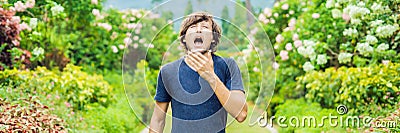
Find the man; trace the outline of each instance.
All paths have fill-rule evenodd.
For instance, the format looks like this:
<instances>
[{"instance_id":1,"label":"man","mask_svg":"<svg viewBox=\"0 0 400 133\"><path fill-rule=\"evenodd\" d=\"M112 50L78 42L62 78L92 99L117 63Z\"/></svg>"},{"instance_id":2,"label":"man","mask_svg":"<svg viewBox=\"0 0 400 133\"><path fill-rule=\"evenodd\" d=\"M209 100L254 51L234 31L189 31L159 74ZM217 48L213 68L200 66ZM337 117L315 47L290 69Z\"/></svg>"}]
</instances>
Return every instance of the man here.
<instances>
[{"instance_id":1,"label":"man","mask_svg":"<svg viewBox=\"0 0 400 133\"><path fill-rule=\"evenodd\" d=\"M188 132L192 133L199 132L203 133L210 132L225 132L227 117L227 112L239 122L243 122L246 118L247 114L247 106L240 71L237 64L233 59L220 57L214 54L221 35L221 29L214 20L212 16L204 12L199 12L189 15L182 23L180 33L180 40L185 49L186 55L176 61L167 64L162 67L159 73L155 98L155 106L150 125L150 132L163 132L166 114L170 101L172 109L172 132Z\"/></svg>"}]
</instances>

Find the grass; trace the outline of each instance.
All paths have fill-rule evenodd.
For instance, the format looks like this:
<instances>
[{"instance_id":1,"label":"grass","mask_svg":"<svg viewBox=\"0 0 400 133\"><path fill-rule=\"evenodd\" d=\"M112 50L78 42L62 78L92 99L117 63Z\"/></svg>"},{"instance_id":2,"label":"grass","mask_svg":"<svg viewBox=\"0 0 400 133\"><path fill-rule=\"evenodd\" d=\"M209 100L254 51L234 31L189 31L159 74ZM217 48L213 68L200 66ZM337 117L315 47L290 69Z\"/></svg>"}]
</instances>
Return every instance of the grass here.
<instances>
[{"instance_id":1,"label":"grass","mask_svg":"<svg viewBox=\"0 0 400 133\"><path fill-rule=\"evenodd\" d=\"M233 117L229 116L227 122L228 122L226 130L227 133L242 133L246 132L257 133L269 133L269 130L265 128L260 127L256 125L251 127L248 125L249 121L249 119L247 119L242 123L235 121L232 122ZM166 119L166 124L164 129L164 133L170 133L172 126L171 109L169 106L169 108ZM251 109L255 106L254 105L249 103L248 106L249 109ZM250 110L248 116L252 116L251 112Z\"/></svg>"}]
</instances>

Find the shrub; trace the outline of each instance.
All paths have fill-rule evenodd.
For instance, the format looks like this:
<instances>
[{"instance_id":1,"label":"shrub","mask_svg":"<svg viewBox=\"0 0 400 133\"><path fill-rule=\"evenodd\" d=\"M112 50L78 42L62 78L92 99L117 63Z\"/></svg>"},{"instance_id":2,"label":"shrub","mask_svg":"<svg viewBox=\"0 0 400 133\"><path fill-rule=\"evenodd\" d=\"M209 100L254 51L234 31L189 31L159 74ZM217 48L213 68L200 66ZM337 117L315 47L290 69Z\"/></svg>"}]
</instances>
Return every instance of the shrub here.
<instances>
[{"instance_id":1,"label":"shrub","mask_svg":"<svg viewBox=\"0 0 400 133\"><path fill-rule=\"evenodd\" d=\"M44 67L39 67L34 70L15 70L17 69L10 70L0 71L0 86L3 88L12 88L14 92L18 92L34 94L49 94L58 95L64 98L68 102L70 102L75 109L82 110L86 107L101 105L106 106L113 102L112 87L108 83L104 81L102 76L98 75L89 75L86 73L81 71L81 68L76 66L71 65L67 65L64 71L53 70L53 71L48 70ZM15 100L19 97L17 96L15 97L9 97Z\"/></svg>"},{"instance_id":2,"label":"shrub","mask_svg":"<svg viewBox=\"0 0 400 133\"><path fill-rule=\"evenodd\" d=\"M390 63L386 65L377 65L368 67L352 68L341 67L340 69L330 68L326 69L325 72L320 72L316 71L308 73L304 76L298 77L298 84L297 88L306 90L306 98L319 103L323 106L333 108L342 103L352 110L357 114L364 112L364 110L359 107L365 106L367 107L373 103L380 105L383 107L387 108L398 103L400 98L396 96L400 94L399 88L400 84L400 79L398 76L400 69L400 64L394 63Z\"/></svg>"}]
</instances>

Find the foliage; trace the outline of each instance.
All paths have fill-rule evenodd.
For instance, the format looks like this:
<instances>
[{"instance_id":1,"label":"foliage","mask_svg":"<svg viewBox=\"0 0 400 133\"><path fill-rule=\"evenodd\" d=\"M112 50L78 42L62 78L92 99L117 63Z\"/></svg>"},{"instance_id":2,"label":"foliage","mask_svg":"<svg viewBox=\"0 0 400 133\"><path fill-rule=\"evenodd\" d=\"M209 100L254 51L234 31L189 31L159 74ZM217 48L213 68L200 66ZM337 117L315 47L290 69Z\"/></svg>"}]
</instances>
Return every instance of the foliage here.
<instances>
[{"instance_id":1,"label":"foliage","mask_svg":"<svg viewBox=\"0 0 400 133\"><path fill-rule=\"evenodd\" d=\"M400 83L400 79L398 76L400 69L400 65L396 63L390 63L386 65L379 65L367 67L351 68L342 67L336 70L335 68L329 68L324 71L326 72L317 72L317 71L308 73L304 76L298 77L298 88L302 88L306 89L307 93L305 97L310 100L320 103L323 107L329 107L333 108L340 104L346 105L349 109L354 111L353 113L358 114L362 112L368 113L368 110L360 108L364 106L369 107L373 102L383 108L389 108L393 105L396 105L400 100L398 96L400 93L399 89ZM377 112L369 112L372 114L379 113Z\"/></svg>"},{"instance_id":2,"label":"foliage","mask_svg":"<svg viewBox=\"0 0 400 133\"><path fill-rule=\"evenodd\" d=\"M20 18L17 16L15 16L15 11L12 11L6 10L0 7L0 45L1 45L0 50L0 70L3 70L9 68L22 68L29 67L30 63L30 60L29 60L31 56L29 52L25 50L20 48L20 41L19 43L20 39L21 41L19 28Z\"/></svg>"},{"instance_id":3,"label":"foliage","mask_svg":"<svg viewBox=\"0 0 400 133\"><path fill-rule=\"evenodd\" d=\"M38 101L37 97L32 97L28 98L20 98L17 100L21 101L19 104L11 103L5 99L0 98L0 117L1 115L0 122L0 132L65 132L67 131L66 127L67 125L64 120L60 119L57 115L52 114L48 106L43 105Z\"/></svg>"},{"instance_id":4,"label":"foliage","mask_svg":"<svg viewBox=\"0 0 400 133\"><path fill-rule=\"evenodd\" d=\"M86 111L83 111L78 114L82 118L76 118L84 120L78 120L79 126L71 130L78 132L140 132L144 127L139 120L135 115L127 100L122 82L122 77L117 73L109 73L104 75L104 79L114 88L113 93L115 96L115 102L106 108L102 107L92 108Z\"/></svg>"},{"instance_id":5,"label":"foliage","mask_svg":"<svg viewBox=\"0 0 400 133\"><path fill-rule=\"evenodd\" d=\"M23 93L29 93L33 94L36 93L55 94L64 97L68 104L71 103L72 107L77 110L82 110L88 107L100 105L105 106L109 105L113 101L112 88L108 83L104 81L102 76L96 75L89 75L86 73L81 71L81 68L76 66L71 65L67 65L62 72L54 70L55 71L50 71L43 67L39 67L35 70L20 71L15 69L11 70L0 71L0 76L1 86L5 88L17 88L13 91L20 91ZM12 99L16 100L17 96Z\"/></svg>"}]
</instances>

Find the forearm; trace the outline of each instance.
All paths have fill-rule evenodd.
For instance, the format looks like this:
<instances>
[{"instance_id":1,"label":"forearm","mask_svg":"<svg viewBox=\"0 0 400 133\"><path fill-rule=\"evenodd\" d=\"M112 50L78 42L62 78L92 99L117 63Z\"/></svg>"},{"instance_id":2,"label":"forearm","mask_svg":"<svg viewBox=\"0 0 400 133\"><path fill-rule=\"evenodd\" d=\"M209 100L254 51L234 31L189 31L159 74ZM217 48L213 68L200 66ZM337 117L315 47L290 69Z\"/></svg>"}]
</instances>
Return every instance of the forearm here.
<instances>
[{"instance_id":1,"label":"forearm","mask_svg":"<svg viewBox=\"0 0 400 133\"><path fill-rule=\"evenodd\" d=\"M164 129L165 123L165 116L164 119L158 119L154 117L154 114L153 117L151 119L149 133L162 133Z\"/></svg>"},{"instance_id":2,"label":"forearm","mask_svg":"<svg viewBox=\"0 0 400 133\"><path fill-rule=\"evenodd\" d=\"M247 108L246 99L244 93L235 93L231 91L229 91L223 83L218 77L217 75L214 75L212 79L214 80L209 80L209 83L211 87L214 91L220 102L223 106L227 112L233 116L240 122L244 121L247 115Z\"/></svg>"}]
</instances>

